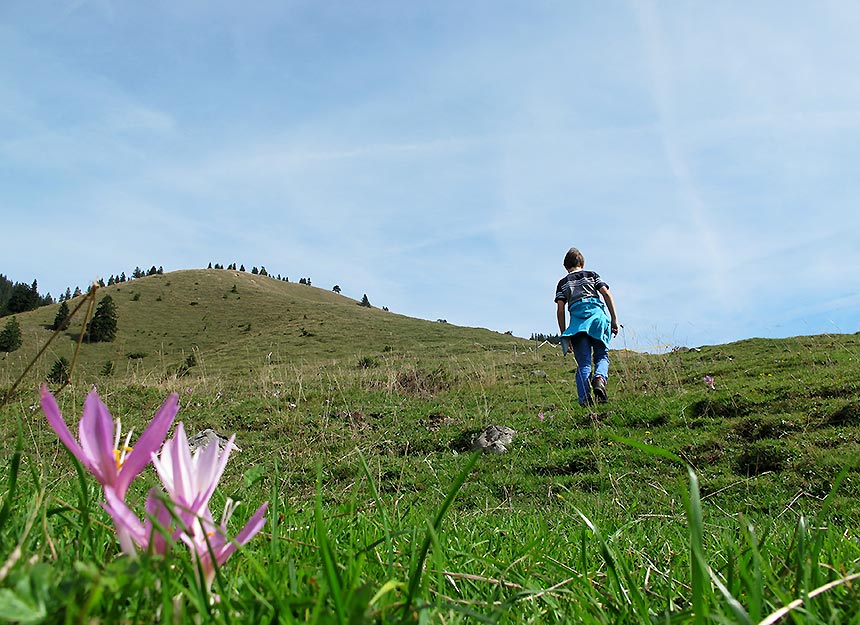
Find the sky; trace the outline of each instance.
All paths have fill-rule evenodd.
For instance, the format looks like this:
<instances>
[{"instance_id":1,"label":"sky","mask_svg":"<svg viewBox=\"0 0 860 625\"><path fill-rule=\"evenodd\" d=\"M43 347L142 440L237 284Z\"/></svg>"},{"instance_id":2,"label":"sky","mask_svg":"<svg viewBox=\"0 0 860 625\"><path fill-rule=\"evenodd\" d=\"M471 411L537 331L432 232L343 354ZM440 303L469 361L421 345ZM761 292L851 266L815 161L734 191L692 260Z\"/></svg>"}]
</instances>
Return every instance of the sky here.
<instances>
[{"instance_id":1,"label":"sky","mask_svg":"<svg viewBox=\"0 0 860 625\"><path fill-rule=\"evenodd\" d=\"M860 332L860 79L860 2L576 0L348 0L149 0L0 0L0 273L57 296L68 288L152 264L168 271L235 262L326 288L339 285L345 295L410 316L528 336L557 332L554 298L565 252L574 245L611 288L623 329L611 347L637 349L726 343L745 338Z\"/></svg>"}]
</instances>

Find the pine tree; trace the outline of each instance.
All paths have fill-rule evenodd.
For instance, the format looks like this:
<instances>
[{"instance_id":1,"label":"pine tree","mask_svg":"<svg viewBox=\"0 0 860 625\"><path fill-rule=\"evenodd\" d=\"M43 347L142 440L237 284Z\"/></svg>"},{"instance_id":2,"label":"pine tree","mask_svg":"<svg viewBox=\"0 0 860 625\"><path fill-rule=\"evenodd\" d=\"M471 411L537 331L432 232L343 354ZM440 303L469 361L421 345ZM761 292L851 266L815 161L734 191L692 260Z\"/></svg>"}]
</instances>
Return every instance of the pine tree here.
<instances>
[{"instance_id":1,"label":"pine tree","mask_svg":"<svg viewBox=\"0 0 860 625\"><path fill-rule=\"evenodd\" d=\"M264 276L268 276L268 273L263 265L261 268L259 274L259 275Z\"/></svg>"},{"instance_id":2,"label":"pine tree","mask_svg":"<svg viewBox=\"0 0 860 625\"><path fill-rule=\"evenodd\" d=\"M92 319L88 325L87 330L87 338L88 342L109 342L115 339L117 327L117 320L116 307L109 295L100 300Z\"/></svg>"},{"instance_id":3,"label":"pine tree","mask_svg":"<svg viewBox=\"0 0 860 625\"><path fill-rule=\"evenodd\" d=\"M239 269L239 271L244 272L246 271L244 264L242 264Z\"/></svg>"},{"instance_id":4,"label":"pine tree","mask_svg":"<svg viewBox=\"0 0 860 625\"><path fill-rule=\"evenodd\" d=\"M54 363L47 377L48 381L57 384L65 384L69 382L70 376L70 363L65 357L61 356Z\"/></svg>"},{"instance_id":5,"label":"pine tree","mask_svg":"<svg viewBox=\"0 0 860 625\"><path fill-rule=\"evenodd\" d=\"M213 265L211 261L210 261L208 265L207 269L213 269Z\"/></svg>"},{"instance_id":6,"label":"pine tree","mask_svg":"<svg viewBox=\"0 0 860 625\"><path fill-rule=\"evenodd\" d=\"M254 266L251 271L252 274L257 275L259 272L256 266Z\"/></svg>"},{"instance_id":7,"label":"pine tree","mask_svg":"<svg viewBox=\"0 0 860 625\"><path fill-rule=\"evenodd\" d=\"M365 307L371 307L371 304L368 298L367 294L364 294L362 300L359 305Z\"/></svg>"},{"instance_id":8,"label":"pine tree","mask_svg":"<svg viewBox=\"0 0 860 625\"><path fill-rule=\"evenodd\" d=\"M157 273L157 275L161 275L164 273L163 266L160 265L158 268Z\"/></svg>"},{"instance_id":9,"label":"pine tree","mask_svg":"<svg viewBox=\"0 0 860 625\"><path fill-rule=\"evenodd\" d=\"M30 311L39 307L42 303L42 299L39 295L37 289L37 283L35 280L32 287L24 283L16 283L13 287L9 298L4 307L3 314L12 314Z\"/></svg>"},{"instance_id":10,"label":"pine tree","mask_svg":"<svg viewBox=\"0 0 860 625\"><path fill-rule=\"evenodd\" d=\"M63 297L63 301L67 301L71 299L72 298L72 294L71 290L68 286Z\"/></svg>"},{"instance_id":11,"label":"pine tree","mask_svg":"<svg viewBox=\"0 0 860 625\"><path fill-rule=\"evenodd\" d=\"M76 286L75 291L74 289L73 297L78 297L82 295L82 292L79 286Z\"/></svg>"},{"instance_id":12,"label":"pine tree","mask_svg":"<svg viewBox=\"0 0 860 625\"><path fill-rule=\"evenodd\" d=\"M337 284L333 286L332 291L338 294L342 293L341 292L341 287Z\"/></svg>"},{"instance_id":13,"label":"pine tree","mask_svg":"<svg viewBox=\"0 0 860 625\"><path fill-rule=\"evenodd\" d=\"M0 351L5 352L12 352L16 350L21 346L22 342L21 330L16 318L13 315L6 323L0 335Z\"/></svg>"},{"instance_id":14,"label":"pine tree","mask_svg":"<svg viewBox=\"0 0 860 625\"><path fill-rule=\"evenodd\" d=\"M136 266L132 274L133 279L137 279L144 276L145 275L141 268L138 266Z\"/></svg>"},{"instance_id":15,"label":"pine tree","mask_svg":"<svg viewBox=\"0 0 860 625\"><path fill-rule=\"evenodd\" d=\"M157 271L157 268L153 265L149 270L147 273L147 277L148 276L156 275Z\"/></svg>"},{"instance_id":16,"label":"pine tree","mask_svg":"<svg viewBox=\"0 0 860 625\"><path fill-rule=\"evenodd\" d=\"M51 328L54 330L60 330L65 329L68 320L69 314L69 308L67 303L64 300L60 305Z\"/></svg>"}]
</instances>

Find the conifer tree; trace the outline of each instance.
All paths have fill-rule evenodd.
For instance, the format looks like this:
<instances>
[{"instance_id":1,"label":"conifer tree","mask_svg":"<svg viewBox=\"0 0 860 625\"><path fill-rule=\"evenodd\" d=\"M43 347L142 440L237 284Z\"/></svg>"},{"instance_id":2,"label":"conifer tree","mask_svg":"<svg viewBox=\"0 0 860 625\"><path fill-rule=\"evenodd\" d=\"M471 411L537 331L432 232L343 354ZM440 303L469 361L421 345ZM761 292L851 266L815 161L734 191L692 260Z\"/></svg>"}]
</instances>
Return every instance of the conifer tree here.
<instances>
[{"instance_id":1,"label":"conifer tree","mask_svg":"<svg viewBox=\"0 0 860 625\"><path fill-rule=\"evenodd\" d=\"M79 286L76 286L75 291L74 289L73 297L77 297L82 295L82 292Z\"/></svg>"},{"instance_id":2,"label":"conifer tree","mask_svg":"<svg viewBox=\"0 0 860 625\"><path fill-rule=\"evenodd\" d=\"M371 307L371 304L368 298L367 294L364 294L362 300L359 305L365 307Z\"/></svg>"},{"instance_id":3,"label":"conifer tree","mask_svg":"<svg viewBox=\"0 0 860 625\"><path fill-rule=\"evenodd\" d=\"M268 276L268 273L263 265L261 268L259 274L259 275L264 276Z\"/></svg>"},{"instance_id":4,"label":"conifer tree","mask_svg":"<svg viewBox=\"0 0 860 625\"><path fill-rule=\"evenodd\" d=\"M68 320L69 314L69 308L67 303L64 300L60 305L60 306L56 315L54 321L52 325L52 329L56 331L57 330L65 329L66 324Z\"/></svg>"},{"instance_id":5,"label":"conifer tree","mask_svg":"<svg viewBox=\"0 0 860 625\"><path fill-rule=\"evenodd\" d=\"M116 307L111 297L108 295L101 300L98 305L92 319L88 325L87 330L87 338L88 342L109 342L115 339L117 327L117 318Z\"/></svg>"},{"instance_id":6,"label":"conifer tree","mask_svg":"<svg viewBox=\"0 0 860 625\"><path fill-rule=\"evenodd\" d=\"M151 276L156 274L157 273L157 269L153 264L147 273L147 276Z\"/></svg>"},{"instance_id":7,"label":"conifer tree","mask_svg":"<svg viewBox=\"0 0 860 625\"><path fill-rule=\"evenodd\" d=\"M133 279L137 279L144 276L145 275L141 268L138 266L136 266L132 274Z\"/></svg>"},{"instance_id":8,"label":"conifer tree","mask_svg":"<svg viewBox=\"0 0 860 625\"><path fill-rule=\"evenodd\" d=\"M246 271L244 264L242 264L239 269L239 271L244 272Z\"/></svg>"},{"instance_id":9,"label":"conifer tree","mask_svg":"<svg viewBox=\"0 0 860 625\"><path fill-rule=\"evenodd\" d=\"M208 265L207 269L213 269L213 265L211 261L210 261Z\"/></svg>"},{"instance_id":10,"label":"conifer tree","mask_svg":"<svg viewBox=\"0 0 860 625\"><path fill-rule=\"evenodd\" d=\"M12 352L16 350L21 346L22 342L21 330L16 318L13 315L6 323L2 331L0 331L0 352Z\"/></svg>"},{"instance_id":11,"label":"conifer tree","mask_svg":"<svg viewBox=\"0 0 860 625\"><path fill-rule=\"evenodd\" d=\"M251 271L252 274L257 275L259 272L256 266L254 266Z\"/></svg>"},{"instance_id":12,"label":"conifer tree","mask_svg":"<svg viewBox=\"0 0 860 625\"><path fill-rule=\"evenodd\" d=\"M72 294L71 290L68 286L67 288L64 295L64 301L68 301L72 298Z\"/></svg>"},{"instance_id":13,"label":"conifer tree","mask_svg":"<svg viewBox=\"0 0 860 625\"><path fill-rule=\"evenodd\" d=\"M70 376L70 363L64 356L60 356L54 363L47 377L48 381L57 384L65 384L69 382Z\"/></svg>"},{"instance_id":14,"label":"conifer tree","mask_svg":"<svg viewBox=\"0 0 860 625\"><path fill-rule=\"evenodd\" d=\"M159 266L157 272L158 275L162 275L164 273L163 266Z\"/></svg>"},{"instance_id":15,"label":"conifer tree","mask_svg":"<svg viewBox=\"0 0 860 625\"><path fill-rule=\"evenodd\" d=\"M341 292L341 287L337 284L333 286L332 291L338 294L342 293Z\"/></svg>"}]
</instances>

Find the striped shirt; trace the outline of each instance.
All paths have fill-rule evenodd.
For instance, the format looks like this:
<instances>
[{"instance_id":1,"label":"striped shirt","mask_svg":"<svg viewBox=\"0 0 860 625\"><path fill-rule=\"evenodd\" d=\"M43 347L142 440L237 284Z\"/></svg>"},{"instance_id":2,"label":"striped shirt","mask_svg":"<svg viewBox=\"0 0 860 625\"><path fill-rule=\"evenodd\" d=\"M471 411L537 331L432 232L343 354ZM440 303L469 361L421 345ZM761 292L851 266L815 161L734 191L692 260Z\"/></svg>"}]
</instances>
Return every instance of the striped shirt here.
<instances>
[{"instance_id":1,"label":"striped shirt","mask_svg":"<svg viewBox=\"0 0 860 625\"><path fill-rule=\"evenodd\" d=\"M564 301L568 307L573 303L585 298L592 297L598 297L600 289L606 285L607 289L609 285L602 280L597 273L586 270L577 270L570 273L559 281L556 292L555 301Z\"/></svg>"}]
</instances>

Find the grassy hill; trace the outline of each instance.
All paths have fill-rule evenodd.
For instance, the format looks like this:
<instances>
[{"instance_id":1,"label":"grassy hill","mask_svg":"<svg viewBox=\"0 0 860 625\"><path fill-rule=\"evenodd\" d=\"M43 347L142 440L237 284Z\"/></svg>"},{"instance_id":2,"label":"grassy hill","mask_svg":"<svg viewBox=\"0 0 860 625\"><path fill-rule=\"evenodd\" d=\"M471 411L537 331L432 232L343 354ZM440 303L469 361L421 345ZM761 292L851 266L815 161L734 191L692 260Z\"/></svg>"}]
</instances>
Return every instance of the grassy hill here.
<instances>
[{"instance_id":1,"label":"grassy hill","mask_svg":"<svg viewBox=\"0 0 860 625\"><path fill-rule=\"evenodd\" d=\"M361 355L370 358L387 354L428 352L443 355L512 346L515 338L490 331L416 319L374 308L360 307L357 301L327 290L238 271L213 269L176 271L98 289L97 301L110 294L119 312L117 340L109 343L82 344L76 368L83 380L95 381L108 362L118 374L134 374L140 378L170 378L189 360L211 375L245 375L252 366L265 362L318 363ZM23 347L0 361L0 384L14 378L51 335L50 327L58 310L58 304L17 315L24 339ZM43 378L53 362L62 355L71 362L85 311L83 307L62 337L57 338L35 372ZM68 303L72 310L81 298L74 298Z\"/></svg>"},{"instance_id":2,"label":"grassy hill","mask_svg":"<svg viewBox=\"0 0 860 625\"><path fill-rule=\"evenodd\" d=\"M209 427L236 436L241 449L230 461L213 509L230 497L243 500L240 517L268 500L271 509L266 530L226 565L217 587L223 601L208 609L187 556L143 559L144 567L116 557L116 541L91 479L81 481L35 403L39 370L0 412L0 432L8 474L0 517L0 558L11 572L0 584L0 616L13 589L41 588L38 600L69 621L153 621L255 622L616 623L757 623L788 605L803 623L856 622L860 590L860 334L750 340L654 355L611 350L610 402L588 411L577 406L572 363L553 348L483 330L417 320L372 309L324 290L220 269L153 276L107 289L119 307L120 333L115 343L82 346L82 376L57 397L67 421L75 423L92 382L114 415L139 432L169 391L180 392L180 418L191 433ZM26 346L3 362L1 386L47 336L54 308L19 316ZM489 423L518 431L508 454L481 456L466 474L471 439ZM135 484L129 497L137 508L156 477L149 470ZM66 335L45 361L74 348ZM107 360L118 363L112 375L98 373ZM191 353L197 363L176 374Z\"/></svg>"}]
</instances>

